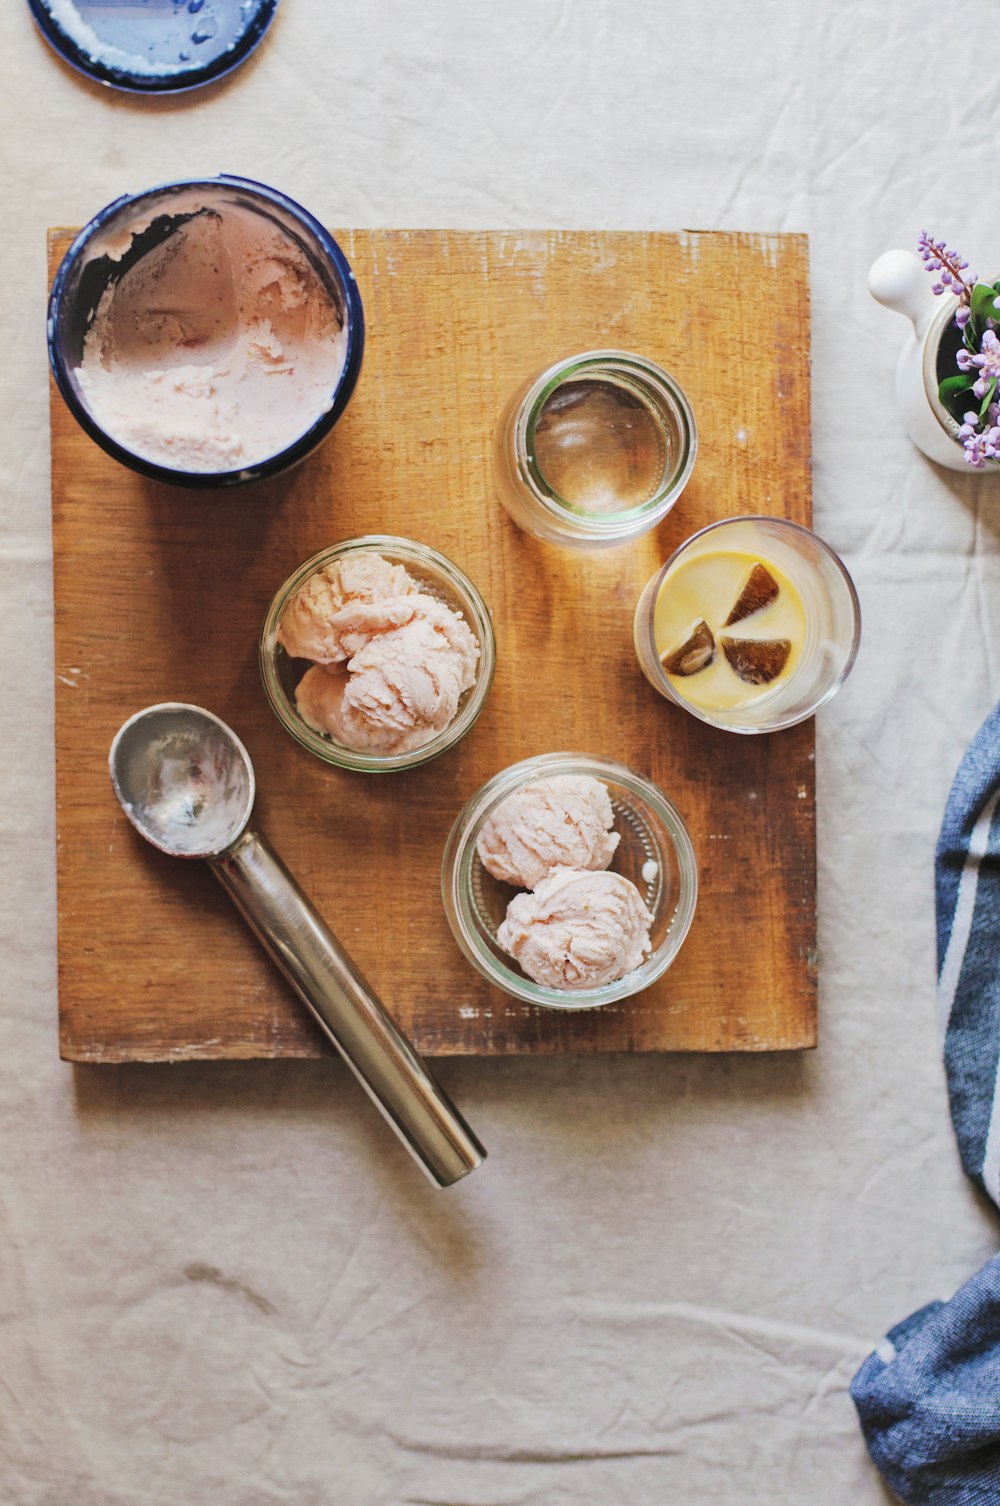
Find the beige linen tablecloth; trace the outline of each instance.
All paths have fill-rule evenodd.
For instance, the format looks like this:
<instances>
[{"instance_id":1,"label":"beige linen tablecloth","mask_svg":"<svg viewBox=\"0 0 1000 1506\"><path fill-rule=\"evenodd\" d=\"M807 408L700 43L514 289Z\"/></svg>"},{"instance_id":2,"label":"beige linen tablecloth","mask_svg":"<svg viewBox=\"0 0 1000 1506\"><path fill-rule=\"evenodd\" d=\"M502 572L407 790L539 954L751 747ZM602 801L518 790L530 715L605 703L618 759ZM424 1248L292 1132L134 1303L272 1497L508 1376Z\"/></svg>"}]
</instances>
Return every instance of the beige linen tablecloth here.
<instances>
[{"instance_id":1,"label":"beige linen tablecloth","mask_svg":"<svg viewBox=\"0 0 1000 1506\"><path fill-rule=\"evenodd\" d=\"M2 6L3 308L0 674L4 736L0 814L3 920L0 936L0 1506L841 1506L886 1501L864 1453L845 1386L883 1327L957 1285L996 1248L996 1224L962 1179L952 1140L934 1030L931 851L947 788L964 745L998 694L1000 480L946 475L922 461L899 432L889 391L903 324L868 301L863 278L874 255L930 227L991 273L1000 261L994 194L995 97L961 21L925 0L815 7L788 0L706 7L669 0L512 0L505 3L283 0L273 32L244 71L202 96L151 102L113 95L69 74L34 31L23 0ZM81 222L123 190L221 169L284 188L331 224L805 230L812 236L816 520L857 576L866 635L853 681L819 719L821 1048L815 1055L769 1058L448 1061L440 1074L492 1151L487 1167L446 1195L425 1185L337 1063L74 1071L57 1061L48 435L44 330L46 226Z\"/></svg>"}]
</instances>

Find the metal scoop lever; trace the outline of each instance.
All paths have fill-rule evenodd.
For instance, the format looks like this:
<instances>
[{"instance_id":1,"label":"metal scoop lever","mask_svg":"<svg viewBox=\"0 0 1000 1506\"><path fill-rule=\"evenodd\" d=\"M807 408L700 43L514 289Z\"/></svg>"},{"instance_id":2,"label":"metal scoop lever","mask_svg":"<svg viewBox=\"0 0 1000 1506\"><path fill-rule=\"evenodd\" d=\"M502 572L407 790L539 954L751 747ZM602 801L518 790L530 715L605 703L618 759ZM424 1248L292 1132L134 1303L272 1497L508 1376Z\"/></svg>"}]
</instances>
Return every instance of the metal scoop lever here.
<instances>
[{"instance_id":1,"label":"metal scoop lever","mask_svg":"<svg viewBox=\"0 0 1000 1506\"><path fill-rule=\"evenodd\" d=\"M171 856L205 859L249 925L392 1126L433 1182L442 1187L454 1183L478 1166L487 1154L273 850L248 826L255 794L254 772L247 750L227 725L202 707L166 702L140 711L122 726L111 745L109 760L113 789L126 815L145 840Z\"/></svg>"}]
</instances>

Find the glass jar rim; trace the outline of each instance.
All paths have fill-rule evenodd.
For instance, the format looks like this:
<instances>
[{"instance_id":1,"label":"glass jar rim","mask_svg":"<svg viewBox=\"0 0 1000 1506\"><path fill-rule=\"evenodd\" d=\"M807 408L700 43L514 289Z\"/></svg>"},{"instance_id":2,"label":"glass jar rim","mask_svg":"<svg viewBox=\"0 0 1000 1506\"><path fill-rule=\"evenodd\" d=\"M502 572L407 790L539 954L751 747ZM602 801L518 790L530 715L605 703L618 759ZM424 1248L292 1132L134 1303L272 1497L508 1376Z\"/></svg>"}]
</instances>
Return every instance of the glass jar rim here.
<instances>
[{"instance_id":1,"label":"glass jar rim","mask_svg":"<svg viewBox=\"0 0 1000 1506\"><path fill-rule=\"evenodd\" d=\"M445 911L456 942L468 962L492 984L521 1001L555 1009L581 1011L624 1000L652 985L669 969L681 948L693 922L698 896L698 866L694 847L685 824L675 806L654 781L614 761L586 753L565 751L535 756L512 764L488 779L464 805L449 832L442 859L442 894ZM668 833L677 865L680 892L667 933L656 952L623 978L595 989L572 991L546 988L498 959L481 942L476 925L470 922L462 877L467 862L473 861L477 837L490 814L516 790L538 779L563 774L587 774L621 786L652 809Z\"/></svg>"},{"instance_id":2,"label":"glass jar rim","mask_svg":"<svg viewBox=\"0 0 1000 1506\"><path fill-rule=\"evenodd\" d=\"M259 639L259 666L267 700L284 729L304 748L325 763L356 772L389 773L417 767L444 752L461 739L479 717L492 687L496 661L495 640L489 610L478 589L459 567L433 547L403 536L373 534L353 537L315 552L296 569L277 590L265 616ZM422 565L438 571L455 591L480 651L475 684L452 722L428 742L406 752L383 754L359 752L325 738L302 721L282 689L275 665L277 625L290 599L309 577L326 564L353 551L369 551L400 555L419 570Z\"/></svg>"},{"instance_id":3,"label":"glass jar rim","mask_svg":"<svg viewBox=\"0 0 1000 1506\"><path fill-rule=\"evenodd\" d=\"M697 451L697 428L691 404L675 377L647 357L619 349L594 349L566 357L548 366L535 378L519 405L513 431L518 474L536 502L553 520L565 524L568 517L579 532L598 538L612 538L619 532L632 530L639 521L650 527L659 512L665 513L687 483L694 465ZM534 437L537 421L553 392L580 373L612 364L626 369L628 373L660 389L675 409L682 438L680 461L664 479L652 497L634 507L596 515L563 499L545 481L534 457Z\"/></svg>"},{"instance_id":4,"label":"glass jar rim","mask_svg":"<svg viewBox=\"0 0 1000 1506\"><path fill-rule=\"evenodd\" d=\"M687 550L700 539L717 530L736 524L760 524L808 538L837 569L847 590L853 621L852 641L845 661L837 677L823 696L807 709L764 728L736 726L715 717L677 694L656 655L657 687L666 698L708 725L739 735L760 735L785 730L806 720L833 696L850 674L859 651L861 634L860 602L852 576L836 551L809 527L786 518L759 514L741 514L716 520L693 533L675 549L653 578L643 629L649 642L653 642L653 619L659 594L668 574Z\"/></svg>"}]
</instances>

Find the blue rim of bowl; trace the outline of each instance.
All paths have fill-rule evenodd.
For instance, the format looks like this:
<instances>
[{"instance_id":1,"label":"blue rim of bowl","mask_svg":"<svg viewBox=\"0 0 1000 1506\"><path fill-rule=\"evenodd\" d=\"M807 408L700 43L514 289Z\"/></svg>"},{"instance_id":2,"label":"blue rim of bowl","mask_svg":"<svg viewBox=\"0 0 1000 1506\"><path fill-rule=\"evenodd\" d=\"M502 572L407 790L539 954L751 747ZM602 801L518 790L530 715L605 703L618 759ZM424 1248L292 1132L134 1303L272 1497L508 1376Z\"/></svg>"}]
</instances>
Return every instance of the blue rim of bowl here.
<instances>
[{"instance_id":1,"label":"blue rim of bowl","mask_svg":"<svg viewBox=\"0 0 1000 1506\"><path fill-rule=\"evenodd\" d=\"M341 248L327 229L305 208L286 195L258 181L222 173L216 177L173 180L133 194L123 195L103 208L82 228L68 249L53 280L47 311L47 344L51 371L62 396L77 422L105 452L124 465L150 479L184 487L200 489L226 488L274 476L299 462L321 443L346 408L360 374L365 334L363 307L354 274ZM346 304L348 344L344 362L329 409L291 445L275 455L247 467L229 471L193 472L168 468L132 453L106 433L86 410L69 378L57 345L58 314L68 278L92 238L125 207L138 205L148 198L193 189L222 187L246 191L251 197L271 203L298 219L315 237L333 265L342 287Z\"/></svg>"},{"instance_id":2,"label":"blue rim of bowl","mask_svg":"<svg viewBox=\"0 0 1000 1506\"><path fill-rule=\"evenodd\" d=\"M45 0L27 0L34 22L46 41L74 70L105 86L140 95L176 94L200 87L228 76L254 52L272 23L280 0L259 0L253 18L239 34L231 47L207 64L198 64L180 73L155 75L111 66L93 57L67 34L53 17Z\"/></svg>"}]
</instances>

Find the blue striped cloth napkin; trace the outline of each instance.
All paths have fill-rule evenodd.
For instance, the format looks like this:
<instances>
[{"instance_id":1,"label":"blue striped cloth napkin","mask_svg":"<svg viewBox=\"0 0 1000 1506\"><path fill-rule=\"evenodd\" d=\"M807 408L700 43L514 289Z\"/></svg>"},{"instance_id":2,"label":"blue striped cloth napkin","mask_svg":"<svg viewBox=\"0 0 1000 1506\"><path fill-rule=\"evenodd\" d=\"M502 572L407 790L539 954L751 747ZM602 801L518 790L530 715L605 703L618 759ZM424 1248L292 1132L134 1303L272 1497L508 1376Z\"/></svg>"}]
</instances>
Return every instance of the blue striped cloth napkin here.
<instances>
[{"instance_id":1,"label":"blue striped cloth napkin","mask_svg":"<svg viewBox=\"0 0 1000 1506\"><path fill-rule=\"evenodd\" d=\"M862 1366L850 1387L871 1456L892 1488L908 1506L1000 1506L1000 1259L998 1255L947 1302L934 1302L895 1327ZM936 852L936 891L939 1019L953 1121L965 1170L1000 1206L1000 765L1000 705L983 724L964 757L949 796Z\"/></svg>"}]
</instances>

